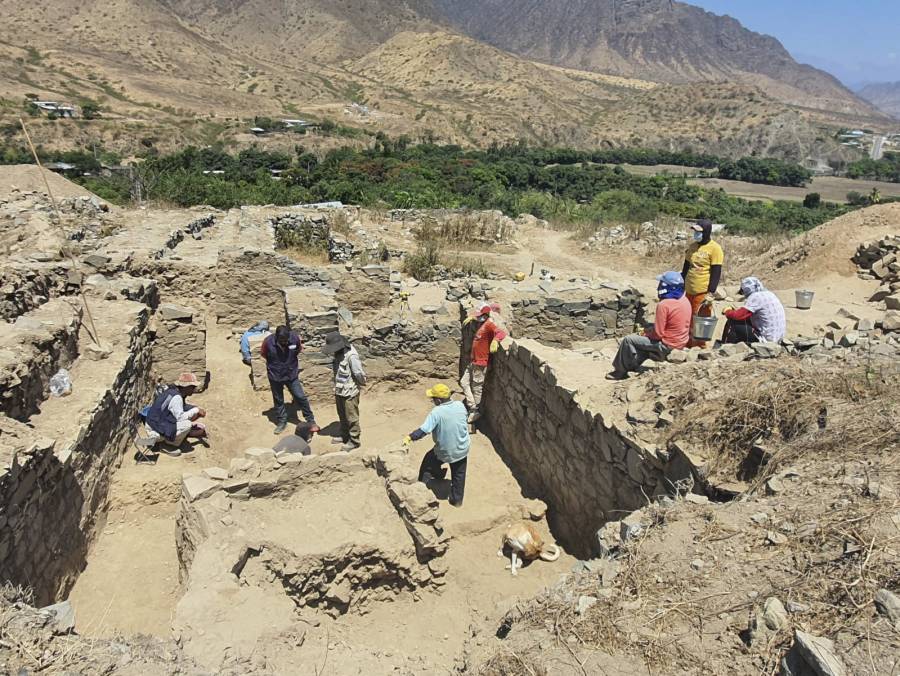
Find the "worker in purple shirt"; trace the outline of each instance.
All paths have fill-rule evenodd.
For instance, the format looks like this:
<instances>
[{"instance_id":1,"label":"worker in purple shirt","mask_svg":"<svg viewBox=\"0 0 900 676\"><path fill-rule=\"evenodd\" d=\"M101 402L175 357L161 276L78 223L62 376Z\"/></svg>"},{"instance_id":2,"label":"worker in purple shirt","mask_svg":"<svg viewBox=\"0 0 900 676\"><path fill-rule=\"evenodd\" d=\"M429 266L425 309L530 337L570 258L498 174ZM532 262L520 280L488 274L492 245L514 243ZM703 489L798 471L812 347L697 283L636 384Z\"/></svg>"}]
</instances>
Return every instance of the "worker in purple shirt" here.
<instances>
[{"instance_id":1,"label":"worker in purple shirt","mask_svg":"<svg viewBox=\"0 0 900 676\"><path fill-rule=\"evenodd\" d=\"M287 411L285 406L284 387L288 389L307 422L309 433L314 434L320 431L309 402L299 379L299 355L302 350L302 344L299 336L283 325L277 327L275 333L264 340L261 347L261 355L266 360L268 377L270 384L277 423L273 434L280 435L287 428Z\"/></svg>"}]
</instances>

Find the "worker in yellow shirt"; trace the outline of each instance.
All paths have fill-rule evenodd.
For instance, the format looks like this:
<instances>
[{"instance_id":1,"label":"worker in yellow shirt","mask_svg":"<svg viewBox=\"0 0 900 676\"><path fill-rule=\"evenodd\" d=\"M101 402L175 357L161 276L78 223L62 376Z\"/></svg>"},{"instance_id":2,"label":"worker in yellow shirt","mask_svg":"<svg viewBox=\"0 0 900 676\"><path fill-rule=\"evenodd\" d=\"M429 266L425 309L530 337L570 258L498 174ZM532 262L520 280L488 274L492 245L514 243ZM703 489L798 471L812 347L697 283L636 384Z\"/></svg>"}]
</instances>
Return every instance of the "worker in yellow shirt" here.
<instances>
[{"instance_id":1,"label":"worker in yellow shirt","mask_svg":"<svg viewBox=\"0 0 900 676\"><path fill-rule=\"evenodd\" d=\"M721 246L712 239L712 222L707 219L702 219L692 226L694 242L687 248L683 269L683 276L685 280L685 293L692 306L692 314L696 316L713 316L713 296L720 282L724 257L724 252ZM705 347L705 343L692 340L691 346Z\"/></svg>"}]
</instances>

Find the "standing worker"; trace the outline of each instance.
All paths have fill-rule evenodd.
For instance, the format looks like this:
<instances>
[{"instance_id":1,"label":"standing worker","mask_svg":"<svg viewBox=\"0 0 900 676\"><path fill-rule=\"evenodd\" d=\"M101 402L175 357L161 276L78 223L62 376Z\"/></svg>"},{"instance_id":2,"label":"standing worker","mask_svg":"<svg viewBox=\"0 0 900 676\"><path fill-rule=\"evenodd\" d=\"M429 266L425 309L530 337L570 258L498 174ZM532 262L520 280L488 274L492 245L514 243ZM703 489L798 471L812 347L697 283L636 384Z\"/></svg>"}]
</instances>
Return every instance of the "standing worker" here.
<instances>
[{"instance_id":1,"label":"standing worker","mask_svg":"<svg viewBox=\"0 0 900 676\"><path fill-rule=\"evenodd\" d=\"M722 247L712 239L712 222L707 219L702 219L692 226L694 242L687 248L682 274L685 281L685 292L692 308L692 315L709 317L713 315L713 296L720 282L724 260L724 253ZM692 340L690 346L705 347L705 343Z\"/></svg>"},{"instance_id":2,"label":"standing worker","mask_svg":"<svg viewBox=\"0 0 900 676\"><path fill-rule=\"evenodd\" d=\"M334 388L336 405L341 427L341 440L343 444L340 451L349 452L360 447L360 418L359 411L360 389L366 382L366 376L357 351L346 337L337 332L327 334L322 352L333 357Z\"/></svg>"},{"instance_id":3,"label":"standing worker","mask_svg":"<svg viewBox=\"0 0 900 676\"><path fill-rule=\"evenodd\" d=\"M481 417L481 401L486 373L492 354L496 353L502 340L507 336L507 332L498 326L491 318L492 310L499 311L499 306L485 303L479 306L475 314L466 320L466 324L474 320L479 323L472 343L471 360L463 374L460 380L469 413L468 422L473 423Z\"/></svg>"},{"instance_id":4,"label":"standing worker","mask_svg":"<svg viewBox=\"0 0 900 676\"><path fill-rule=\"evenodd\" d=\"M437 384L426 391L426 396L432 399L434 407L422 425L407 436L403 442L405 446L424 437L428 433L432 434L434 446L423 458L419 472L419 481L427 484L435 480L443 480L447 474L442 464L448 464L450 468L451 482L449 501L452 506L461 507L463 502L470 440L467 421L466 409L462 402L451 400L451 391L446 384Z\"/></svg>"},{"instance_id":5,"label":"standing worker","mask_svg":"<svg viewBox=\"0 0 900 676\"><path fill-rule=\"evenodd\" d=\"M309 427L310 434L316 434L320 429L316 422L308 399L299 380L299 355L302 350L301 339L284 325L277 327L275 333L264 340L261 347L261 355L266 361L268 378L270 383L277 423L273 434L280 435L287 428L287 411L285 406L284 387L290 391L295 403L300 409Z\"/></svg>"}]
</instances>

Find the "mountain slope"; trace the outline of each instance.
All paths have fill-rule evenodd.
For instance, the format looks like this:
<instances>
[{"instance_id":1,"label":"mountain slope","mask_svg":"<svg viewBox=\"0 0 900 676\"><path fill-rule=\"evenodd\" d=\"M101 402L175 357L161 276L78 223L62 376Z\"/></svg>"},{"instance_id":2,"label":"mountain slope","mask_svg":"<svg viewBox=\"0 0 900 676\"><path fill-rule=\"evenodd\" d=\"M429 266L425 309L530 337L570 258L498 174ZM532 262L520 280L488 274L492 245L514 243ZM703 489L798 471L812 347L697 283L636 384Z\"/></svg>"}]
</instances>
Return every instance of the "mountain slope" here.
<instances>
[{"instance_id":1,"label":"mountain slope","mask_svg":"<svg viewBox=\"0 0 900 676\"><path fill-rule=\"evenodd\" d=\"M792 107L777 100L778 85L765 77L734 82L696 62L689 77L650 80L564 67L523 57L458 33L431 0L78 0L5 0L0 35L0 128L13 135L27 95L76 103L92 98L102 105L102 120L53 121L38 119L40 142L59 147L85 146L95 142L128 155L151 143L161 150L189 143L208 145L217 142L291 147L298 143L331 148L353 134L340 130L327 139L321 135L253 137L248 131L255 116L325 118L362 129L354 142L363 143L378 132L478 145L522 139L535 143L583 147L658 146L733 155L761 152L798 159L841 151L828 128L864 125L860 117ZM655 0L619 0L618 23L625 8L637 11ZM657 56L637 55L631 71L649 70L640 64L663 62ZM351 101L367 104L370 114L348 106ZM620 55L620 71L627 71L628 61ZM716 76L718 83L692 81ZM689 68L673 61L672 68Z\"/></svg>"},{"instance_id":2,"label":"mountain slope","mask_svg":"<svg viewBox=\"0 0 900 676\"><path fill-rule=\"evenodd\" d=\"M158 0L191 25L203 26L205 31L228 44L244 46L249 53L262 57L282 59L291 57L309 60L316 63L328 63L361 56L402 31L424 31L437 29L444 19L428 0L304 0L297 2L261 0Z\"/></svg>"},{"instance_id":3,"label":"mountain slope","mask_svg":"<svg viewBox=\"0 0 900 676\"><path fill-rule=\"evenodd\" d=\"M880 110L892 116L897 119L900 119L900 82L891 82L887 83L875 83L867 85L856 92L862 98L870 102Z\"/></svg>"},{"instance_id":4,"label":"mountain slope","mask_svg":"<svg viewBox=\"0 0 900 676\"><path fill-rule=\"evenodd\" d=\"M758 85L781 101L795 105L856 115L877 115L871 106L861 101L831 76L810 66L798 64L775 38L748 31L736 19L714 15L692 5L666 0L435 0L440 8L455 25L472 37L532 59L574 68L671 83L723 80Z\"/></svg>"}]
</instances>

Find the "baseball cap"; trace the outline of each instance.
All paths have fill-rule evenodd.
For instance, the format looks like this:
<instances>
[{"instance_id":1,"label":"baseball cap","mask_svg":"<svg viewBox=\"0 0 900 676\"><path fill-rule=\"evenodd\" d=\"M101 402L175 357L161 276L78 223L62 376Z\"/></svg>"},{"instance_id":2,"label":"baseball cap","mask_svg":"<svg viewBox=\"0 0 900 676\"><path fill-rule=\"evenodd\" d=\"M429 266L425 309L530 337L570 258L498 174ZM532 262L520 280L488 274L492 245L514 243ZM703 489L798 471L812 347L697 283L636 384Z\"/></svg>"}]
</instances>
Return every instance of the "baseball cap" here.
<instances>
[{"instance_id":1,"label":"baseball cap","mask_svg":"<svg viewBox=\"0 0 900 676\"><path fill-rule=\"evenodd\" d=\"M683 276L679 272L673 271L668 271L657 277L657 281L661 282L668 286L682 286L685 284Z\"/></svg>"}]
</instances>

